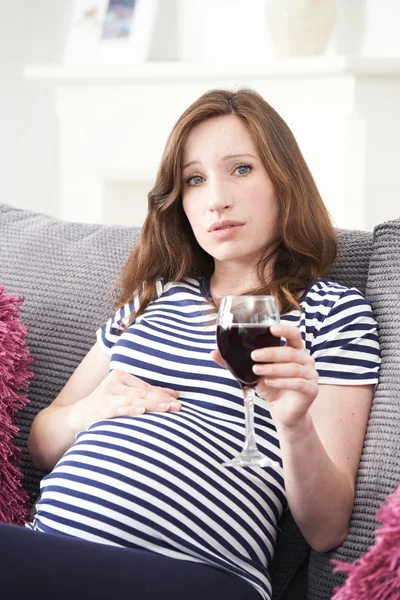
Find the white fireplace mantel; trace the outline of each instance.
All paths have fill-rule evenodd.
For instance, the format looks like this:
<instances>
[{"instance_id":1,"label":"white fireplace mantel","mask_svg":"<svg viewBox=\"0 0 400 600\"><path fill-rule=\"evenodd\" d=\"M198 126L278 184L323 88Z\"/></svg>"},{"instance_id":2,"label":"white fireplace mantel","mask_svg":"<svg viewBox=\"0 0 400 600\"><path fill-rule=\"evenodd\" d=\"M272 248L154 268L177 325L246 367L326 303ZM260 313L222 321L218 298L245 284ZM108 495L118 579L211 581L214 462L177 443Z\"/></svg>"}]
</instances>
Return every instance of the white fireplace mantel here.
<instances>
[{"instance_id":1,"label":"white fireplace mantel","mask_svg":"<svg viewBox=\"0 0 400 600\"><path fill-rule=\"evenodd\" d=\"M59 124L60 189L59 196L61 218L89 222L104 222L142 225L147 203L146 193L151 188L167 137L175 121L187 106L201 94L211 88L249 86L260 92L285 119L296 137L336 225L347 228L370 229L378 223L398 216L400 211L400 180L398 176L400 127L400 58L349 58L335 56L269 60L267 64L148 63L131 66L90 66L30 65L25 68L24 77L31 81L49 81L54 87L54 105Z\"/></svg>"}]
</instances>

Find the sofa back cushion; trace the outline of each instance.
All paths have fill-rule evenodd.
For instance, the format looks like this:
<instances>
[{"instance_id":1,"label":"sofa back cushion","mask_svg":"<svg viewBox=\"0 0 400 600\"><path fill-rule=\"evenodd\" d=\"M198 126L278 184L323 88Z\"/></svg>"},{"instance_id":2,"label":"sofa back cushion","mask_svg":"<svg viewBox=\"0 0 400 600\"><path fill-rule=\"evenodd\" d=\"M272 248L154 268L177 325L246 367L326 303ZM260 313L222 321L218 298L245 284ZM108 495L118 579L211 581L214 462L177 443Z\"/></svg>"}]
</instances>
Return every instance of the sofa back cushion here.
<instances>
[{"instance_id":1,"label":"sofa back cushion","mask_svg":"<svg viewBox=\"0 0 400 600\"><path fill-rule=\"evenodd\" d=\"M377 511L389 494L394 492L400 479L400 218L377 226L374 231L374 243L367 280L366 295L371 302L379 327L382 362L367 429L367 433L357 478L355 504L347 540L338 550L324 554L311 553L309 575L309 600L328 600L333 596L333 588L343 583L344 576L340 574L333 575L331 562L332 558L347 562L352 562L366 552L375 540L374 534L378 524L375 517Z\"/></svg>"},{"instance_id":2,"label":"sofa back cushion","mask_svg":"<svg viewBox=\"0 0 400 600\"><path fill-rule=\"evenodd\" d=\"M337 258L333 267L329 274L332 279L348 287L355 287L365 296L368 273L370 259L373 247L372 241L372 232L353 230L337 229L338 249Z\"/></svg>"}]
</instances>

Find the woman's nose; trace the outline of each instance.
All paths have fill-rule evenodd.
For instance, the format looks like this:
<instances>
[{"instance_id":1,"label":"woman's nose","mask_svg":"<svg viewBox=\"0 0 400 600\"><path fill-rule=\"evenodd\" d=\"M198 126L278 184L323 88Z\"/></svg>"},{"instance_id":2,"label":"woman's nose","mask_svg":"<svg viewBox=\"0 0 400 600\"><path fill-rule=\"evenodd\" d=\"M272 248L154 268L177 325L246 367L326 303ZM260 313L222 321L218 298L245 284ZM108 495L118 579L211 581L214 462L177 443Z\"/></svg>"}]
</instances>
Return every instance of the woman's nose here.
<instances>
[{"instance_id":1,"label":"woman's nose","mask_svg":"<svg viewBox=\"0 0 400 600\"><path fill-rule=\"evenodd\" d=\"M230 209L232 205L232 200L227 193L227 191L221 183L215 182L209 186L209 191L208 208L210 211L217 212Z\"/></svg>"}]
</instances>

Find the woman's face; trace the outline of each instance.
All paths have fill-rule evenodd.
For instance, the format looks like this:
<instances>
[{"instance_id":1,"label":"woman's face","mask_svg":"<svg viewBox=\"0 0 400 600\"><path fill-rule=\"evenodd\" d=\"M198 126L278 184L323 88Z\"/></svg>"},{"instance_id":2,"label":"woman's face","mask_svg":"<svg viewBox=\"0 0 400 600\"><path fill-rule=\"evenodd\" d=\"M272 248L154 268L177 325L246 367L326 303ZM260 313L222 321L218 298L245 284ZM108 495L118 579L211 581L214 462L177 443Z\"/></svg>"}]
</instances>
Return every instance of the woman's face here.
<instances>
[{"instance_id":1,"label":"woman's face","mask_svg":"<svg viewBox=\"0 0 400 600\"><path fill-rule=\"evenodd\" d=\"M243 121L234 114L210 119L195 126L189 135L184 147L182 164L183 186L183 207L199 245L218 262L239 262L254 267L265 252L276 240L276 228L278 216L278 206L273 185L262 163L257 149Z\"/></svg>"}]
</instances>

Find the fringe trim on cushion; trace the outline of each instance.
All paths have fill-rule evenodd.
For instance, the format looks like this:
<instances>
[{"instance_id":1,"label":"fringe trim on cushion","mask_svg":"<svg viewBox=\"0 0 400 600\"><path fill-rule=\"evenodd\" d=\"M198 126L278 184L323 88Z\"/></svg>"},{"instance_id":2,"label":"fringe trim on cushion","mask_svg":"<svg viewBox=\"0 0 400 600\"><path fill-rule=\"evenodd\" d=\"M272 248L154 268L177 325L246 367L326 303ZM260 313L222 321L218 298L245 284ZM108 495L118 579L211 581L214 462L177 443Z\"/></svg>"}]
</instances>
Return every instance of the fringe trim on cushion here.
<instances>
[{"instance_id":1,"label":"fringe trim on cushion","mask_svg":"<svg viewBox=\"0 0 400 600\"><path fill-rule=\"evenodd\" d=\"M350 564L335 560L331 560L336 572L348 573L345 585L341 589L336 589L332 600L391 600L400 599L400 484L394 493L389 496L378 511L376 517L383 524L376 532L376 542L361 558Z\"/></svg>"},{"instance_id":2,"label":"fringe trim on cushion","mask_svg":"<svg viewBox=\"0 0 400 600\"><path fill-rule=\"evenodd\" d=\"M7 296L4 292L4 287L0 287L0 522L21 525L25 523L29 517L30 500L28 492L23 488L22 483L23 476L18 467L21 450L15 446L14 440L18 435L18 429L13 423L13 416L28 403L27 392L30 380L33 375L29 368L32 362L25 340L27 332L20 319L21 306L23 299L12 296Z\"/></svg>"}]
</instances>

